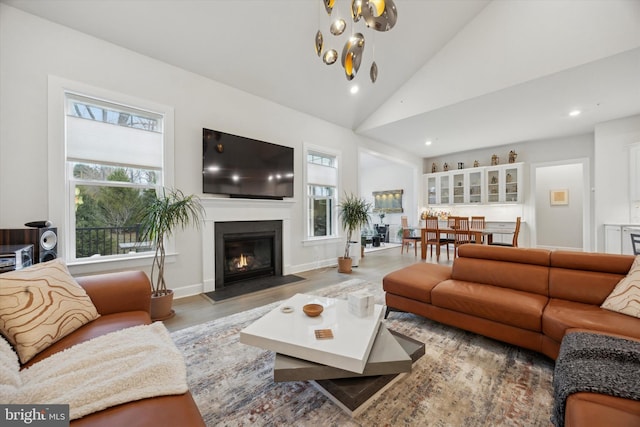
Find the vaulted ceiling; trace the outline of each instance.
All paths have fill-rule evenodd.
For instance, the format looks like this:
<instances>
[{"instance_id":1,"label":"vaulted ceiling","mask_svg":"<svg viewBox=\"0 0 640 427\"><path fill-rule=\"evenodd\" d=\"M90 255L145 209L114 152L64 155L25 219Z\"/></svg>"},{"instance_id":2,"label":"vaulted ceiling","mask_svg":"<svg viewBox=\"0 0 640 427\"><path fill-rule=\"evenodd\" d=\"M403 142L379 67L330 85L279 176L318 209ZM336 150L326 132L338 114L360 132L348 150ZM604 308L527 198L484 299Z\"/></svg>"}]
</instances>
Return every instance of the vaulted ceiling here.
<instances>
[{"instance_id":1,"label":"vaulted ceiling","mask_svg":"<svg viewBox=\"0 0 640 427\"><path fill-rule=\"evenodd\" d=\"M640 113L640 1L636 0L422 0L395 0L398 13L397 25L388 32L375 32L350 20L350 0L336 0L333 15L347 18L348 26L342 39L329 33L330 20L321 0L82 0L0 0L11 6L324 120L423 157L518 142L592 132L596 123ZM360 70L354 80L348 82L339 61L328 67L314 52L314 40L317 29L322 31L326 45L341 50L347 33L363 32L366 42ZM374 58L380 73L374 85L369 78L369 68ZM583 111L578 117L569 117L568 112L577 109ZM358 85L360 91L351 95L351 86Z\"/></svg>"}]
</instances>

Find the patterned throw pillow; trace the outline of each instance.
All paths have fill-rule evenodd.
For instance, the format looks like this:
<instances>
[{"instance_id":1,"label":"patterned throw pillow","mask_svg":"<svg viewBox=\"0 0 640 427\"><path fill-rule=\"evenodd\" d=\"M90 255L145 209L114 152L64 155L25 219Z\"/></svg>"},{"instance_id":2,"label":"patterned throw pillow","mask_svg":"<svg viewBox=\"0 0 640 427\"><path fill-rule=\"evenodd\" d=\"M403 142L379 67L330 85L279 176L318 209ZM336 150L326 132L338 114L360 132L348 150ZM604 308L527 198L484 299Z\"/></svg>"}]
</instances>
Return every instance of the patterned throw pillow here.
<instances>
[{"instance_id":1,"label":"patterned throw pillow","mask_svg":"<svg viewBox=\"0 0 640 427\"><path fill-rule=\"evenodd\" d=\"M35 265L22 270L0 274L0 331L14 347L17 352L21 362L25 363L38 353L85 324L100 316L85 290L73 279L62 259L57 259L52 261Z\"/></svg>"},{"instance_id":2,"label":"patterned throw pillow","mask_svg":"<svg viewBox=\"0 0 640 427\"><path fill-rule=\"evenodd\" d=\"M640 255L636 257L627 276L619 282L601 306L601 308L640 318Z\"/></svg>"}]
</instances>

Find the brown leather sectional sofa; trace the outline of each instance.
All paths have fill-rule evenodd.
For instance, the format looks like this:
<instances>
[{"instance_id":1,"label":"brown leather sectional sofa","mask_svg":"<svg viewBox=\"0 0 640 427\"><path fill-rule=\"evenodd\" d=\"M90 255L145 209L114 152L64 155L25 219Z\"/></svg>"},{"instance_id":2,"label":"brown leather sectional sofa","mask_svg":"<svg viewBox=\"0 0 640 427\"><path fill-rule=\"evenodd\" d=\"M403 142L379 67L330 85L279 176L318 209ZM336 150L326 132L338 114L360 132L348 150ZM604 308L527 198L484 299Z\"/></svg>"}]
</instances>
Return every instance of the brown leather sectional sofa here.
<instances>
[{"instance_id":1,"label":"brown leather sectional sofa","mask_svg":"<svg viewBox=\"0 0 640 427\"><path fill-rule=\"evenodd\" d=\"M538 249L498 247L483 245L465 245L460 247L459 254L451 266L423 263L418 263L393 272L383 278L387 309L414 313L434 320L542 353L555 360L558 355L562 339L567 332L585 330L640 340L640 319L600 308L602 303L621 279L626 276L634 260L633 256L615 255ZM565 413L565 426L640 426L640 401L625 399L593 393L575 393L568 398Z\"/></svg>"},{"instance_id":2,"label":"brown leather sectional sofa","mask_svg":"<svg viewBox=\"0 0 640 427\"><path fill-rule=\"evenodd\" d=\"M58 341L31 359L23 368L74 345L104 334L129 327L151 323L149 312L151 295L149 279L142 271L131 272L111 273L77 278L78 283L85 289L101 316ZM89 415L71 422L71 426L98 426L102 427L123 426L151 426L155 427L194 426L205 426L201 415L190 393L180 395L164 396L140 400L112 407Z\"/></svg>"}]
</instances>

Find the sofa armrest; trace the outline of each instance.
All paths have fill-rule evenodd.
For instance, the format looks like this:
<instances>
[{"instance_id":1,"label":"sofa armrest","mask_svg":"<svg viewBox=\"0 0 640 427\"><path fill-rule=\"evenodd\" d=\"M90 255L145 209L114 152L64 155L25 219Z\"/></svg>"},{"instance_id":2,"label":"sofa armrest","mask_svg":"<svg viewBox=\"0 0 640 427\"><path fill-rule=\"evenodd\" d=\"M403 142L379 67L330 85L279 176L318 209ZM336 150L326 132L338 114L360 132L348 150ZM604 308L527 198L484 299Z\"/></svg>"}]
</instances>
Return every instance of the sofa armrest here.
<instances>
[{"instance_id":1,"label":"sofa armrest","mask_svg":"<svg viewBox=\"0 0 640 427\"><path fill-rule=\"evenodd\" d=\"M102 315L131 311L144 311L149 313L150 309L151 291L150 281L145 273L141 271L126 271L122 272L108 273L89 276L77 277L76 281L84 288L96 307L97 311Z\"/></svg>"}]
</instances>

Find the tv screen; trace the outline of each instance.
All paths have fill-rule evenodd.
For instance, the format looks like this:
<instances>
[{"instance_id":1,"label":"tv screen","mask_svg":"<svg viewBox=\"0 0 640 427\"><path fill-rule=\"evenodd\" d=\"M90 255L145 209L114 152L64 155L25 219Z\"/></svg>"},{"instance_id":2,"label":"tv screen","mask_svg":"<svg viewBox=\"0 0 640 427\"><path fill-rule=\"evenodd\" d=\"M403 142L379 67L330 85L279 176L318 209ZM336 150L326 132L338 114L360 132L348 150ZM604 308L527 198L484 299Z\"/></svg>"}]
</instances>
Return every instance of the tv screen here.
<instances>
[{"instance_id":1,"label":"tv screen","mask_svg":"<svg viewBox=\"0 0 640 427\"><path fill-rule=\"evenodd\" d=\"M294 166L294 149L292 148L213 130L203 128L203 193L212 194L222 194L234 197L280 199L287 197L293 197L294 180L293 176Z\"/></svg>"}]
</instances>

